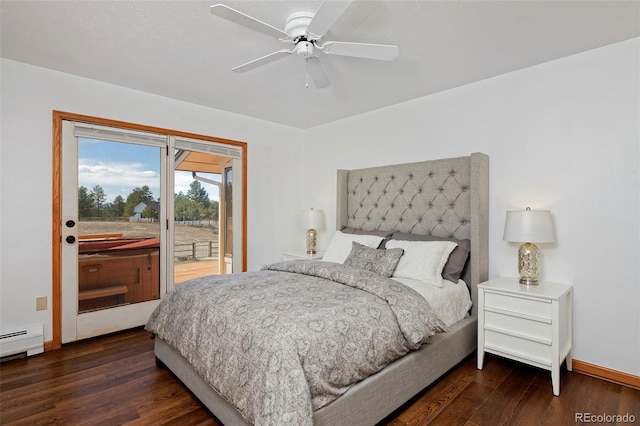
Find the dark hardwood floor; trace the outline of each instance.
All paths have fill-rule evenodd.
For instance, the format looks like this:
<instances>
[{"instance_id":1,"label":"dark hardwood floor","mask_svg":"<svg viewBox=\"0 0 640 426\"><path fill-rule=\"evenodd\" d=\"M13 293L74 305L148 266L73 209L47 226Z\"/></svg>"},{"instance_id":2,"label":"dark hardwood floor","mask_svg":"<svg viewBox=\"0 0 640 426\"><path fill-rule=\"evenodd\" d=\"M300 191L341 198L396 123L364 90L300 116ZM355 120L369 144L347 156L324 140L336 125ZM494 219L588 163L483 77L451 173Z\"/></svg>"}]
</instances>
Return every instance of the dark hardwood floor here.
<instances>
[{"instance_id":1,"label":"dark hardwood floor","mask_svg":"<svg viewBox=\"0 0 640 426\"><path fill-rule=\"evenodd\" d=\"M156 367L152 341L144 330L138 329L65 346L59 350L28 358L3 362L0 366L0 425L62 424L67 425L216 425L220 424L167 369ZM379 424L387 426L424 425L568 425L584 423L576 420L576 413L585 415L635 416L635 424L640 425L640 391L577 373L563 371L560 398L552 395L550 373L489 355L481 372L475 368L475 356L469 357L442 379L421 393Z\"/></svg>"}]
</instances>

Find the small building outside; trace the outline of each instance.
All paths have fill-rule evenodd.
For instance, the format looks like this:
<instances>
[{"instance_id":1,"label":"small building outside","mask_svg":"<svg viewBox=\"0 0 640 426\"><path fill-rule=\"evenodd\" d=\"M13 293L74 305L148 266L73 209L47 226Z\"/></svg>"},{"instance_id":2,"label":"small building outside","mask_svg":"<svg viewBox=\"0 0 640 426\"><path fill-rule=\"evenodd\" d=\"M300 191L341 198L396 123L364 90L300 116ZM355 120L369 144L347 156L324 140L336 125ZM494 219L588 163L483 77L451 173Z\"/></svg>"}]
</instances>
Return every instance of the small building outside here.
<instances>
[{"instance_id":1,"label":"small building outside","mask_svg":"<svg viewBox=\"0 0 640 426\"><path fill-rule=\"evenodd\" d=\"M154 222L158 217L158 213L160 209L159 202L155 201L142 201L135 206L134 210L133 215L129 217L129 222ZM148 207L154 210L154 215L143 214Z\"/></svg>"}]
</instances>

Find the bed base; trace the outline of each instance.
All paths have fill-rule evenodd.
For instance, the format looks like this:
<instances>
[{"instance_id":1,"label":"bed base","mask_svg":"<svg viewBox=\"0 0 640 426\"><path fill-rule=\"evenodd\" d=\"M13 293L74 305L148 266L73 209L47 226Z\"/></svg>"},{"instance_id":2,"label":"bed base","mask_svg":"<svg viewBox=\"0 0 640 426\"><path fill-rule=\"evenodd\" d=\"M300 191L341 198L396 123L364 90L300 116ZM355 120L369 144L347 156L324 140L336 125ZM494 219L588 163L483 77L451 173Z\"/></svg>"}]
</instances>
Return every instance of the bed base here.
<instances>
[{"instance_id":1,"label":"bed base","mask_svg":"<svg viewBox=\"0 0 640 426\"><path fill-rule=\"evenodd\" d=\"M435 381L476 350L477 338L477 317L470 316L451 327L450 332L434 335L430 343L397 360L378 373L371 376L352 386L347 393L314 413L314 424L319 426L344 424L368 426L375 425ZM214 415L226 426L249 425L236 409L207 384L178 351L156 336L155 343L155 353L158 360L173 372Z\"/></svg>"}]
</instances>

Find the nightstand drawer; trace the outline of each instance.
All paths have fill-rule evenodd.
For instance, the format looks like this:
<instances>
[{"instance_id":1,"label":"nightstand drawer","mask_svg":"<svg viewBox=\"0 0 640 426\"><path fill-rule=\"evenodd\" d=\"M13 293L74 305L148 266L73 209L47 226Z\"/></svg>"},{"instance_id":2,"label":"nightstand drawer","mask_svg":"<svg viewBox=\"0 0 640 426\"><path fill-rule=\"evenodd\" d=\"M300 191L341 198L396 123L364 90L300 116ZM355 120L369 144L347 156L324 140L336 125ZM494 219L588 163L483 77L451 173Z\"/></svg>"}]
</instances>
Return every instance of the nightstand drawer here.
<instances>
[{"instance_id":1,"label":"nightstand drawer","mask_svg":"<svg viewBox=\"0 0 640 426\"><path fill-rule=\"evenodd\" d=\"M550 300L537 299L510 294L496 293L489 290L485 290L485 307L499 309L505 311L537 317L551 319L552 317L552 305Z\"/></svg>"},{"instance_id":2,"label":"nightstand drawer","mask_svg":"<svg viewBox=\"0 0 640 426\"><path fill-rule=\"evenodd\" d=\"M501 355L506 355L518 358L520 360L531 361L549 367L551 366L551 345L549 345L499 332L489 330L485 330L485 350L491 352L496 352Z\"/></svg>"},{"instance_id":3,"label":"nightstand drawer","mask_svg":"<svg viewBox=\"0 0 640 426\"><path fill-rule=\"evenodd\" d=\"M488 310L485 307L485 312L484 321L486 330L501 331L505 333L526 338L550 345L552 342L552 328L550 320L545 320L537 321L521 317Z\"/></svg>"}]
</instances>

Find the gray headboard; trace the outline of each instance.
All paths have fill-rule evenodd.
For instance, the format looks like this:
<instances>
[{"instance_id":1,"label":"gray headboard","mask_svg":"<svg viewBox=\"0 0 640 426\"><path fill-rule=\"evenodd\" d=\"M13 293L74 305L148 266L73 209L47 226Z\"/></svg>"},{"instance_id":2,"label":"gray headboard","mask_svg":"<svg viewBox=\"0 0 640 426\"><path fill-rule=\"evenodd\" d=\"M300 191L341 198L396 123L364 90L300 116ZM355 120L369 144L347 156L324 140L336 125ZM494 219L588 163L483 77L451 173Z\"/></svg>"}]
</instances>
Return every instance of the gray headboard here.
<instances>
[{"instance_id":1,"label":"gray headboard","mask_svg":"<svg viewBox=\"0 0 640 426\"><path fill-rule=\"evenodd\" d=\"M376 230L402 232L460 239L468 239L472 242L470 256L463 278L469 287L474 305L471 314L476 314L477 296L477 284L488 279L488 222L489 164L488 155L474 152L471 156L352 170L338 170L337 181L337 206L336 225L338 230L347 227L371 231Z\"/></svg>"}]
</instances>

